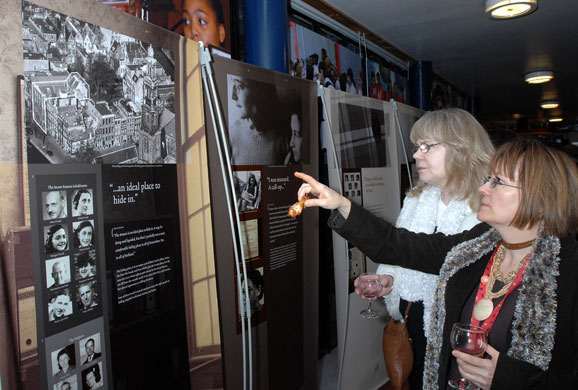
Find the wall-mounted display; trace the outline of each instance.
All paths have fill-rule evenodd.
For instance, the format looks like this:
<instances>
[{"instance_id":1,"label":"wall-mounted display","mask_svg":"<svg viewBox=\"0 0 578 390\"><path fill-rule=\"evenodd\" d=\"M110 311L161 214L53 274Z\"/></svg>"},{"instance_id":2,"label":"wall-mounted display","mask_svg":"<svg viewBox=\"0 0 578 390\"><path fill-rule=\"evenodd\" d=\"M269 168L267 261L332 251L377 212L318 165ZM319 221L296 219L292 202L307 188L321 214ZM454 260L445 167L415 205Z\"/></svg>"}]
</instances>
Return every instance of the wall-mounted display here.
<instances>
[{"instance_id":1,"label":"wall-mounted display","mask_svg":"<svg viewBox=\"0 0 578 390\"><path fill-rule=\"evenodd\" d=\"M235 256L231 242L221 240L216 249L216 262L220 295L220 312L223 317L222 330L226 379L234 383L242 383L242 368L230 363L241 354L243 321L247 321L248 313L243 317L238 303L240 297L248 300L250 305L251 327L247 330L253 334L253 365L259 369L255 374L256 383L267 388L297 388L316 383L316 339L315 318L317 314L315 294L310 287L317 283L317 271L318 241L310 238L315 236L317 209L307 210L300 218L292 219L286 213L294 202L300 183L292 173L297 170L317 174L317 89L314 83L227 59L215 57L213 69L231 157L234 202L237 206L240 223L239 241L243 242L238 272L234 262ZM211 170L213 230L230 241L235 235L231 230L228 205L223 184L212 123L208 123L208 139L209 159ZM239 293L237 281L239 275L243 287L248 286L248 292Z\"/></svg>"},{"instance_id":2,"label":"wall-mounted display","mask_svg":"<svg viewBox=\"0 0 578 390\"><path fill-rule=\"evenodd\" d=\"M187 389L191 387L190 364L182 258L181 254L180 181L176 163L180 152L181 140L191 121L181 116L184 86L179 82L200 80L200 73L193 73L198 46L182 37L151 25L93 0L63 1L38 0L21 2L22 50L25 86L22 102L26 122L27 168L30 190L30 216L38 344L40 388L156 388ZM187 113L202 116L200 99L188 101ZM165 337L150 337L153 332L161 332Z\"/></svg>"}]
</instances>

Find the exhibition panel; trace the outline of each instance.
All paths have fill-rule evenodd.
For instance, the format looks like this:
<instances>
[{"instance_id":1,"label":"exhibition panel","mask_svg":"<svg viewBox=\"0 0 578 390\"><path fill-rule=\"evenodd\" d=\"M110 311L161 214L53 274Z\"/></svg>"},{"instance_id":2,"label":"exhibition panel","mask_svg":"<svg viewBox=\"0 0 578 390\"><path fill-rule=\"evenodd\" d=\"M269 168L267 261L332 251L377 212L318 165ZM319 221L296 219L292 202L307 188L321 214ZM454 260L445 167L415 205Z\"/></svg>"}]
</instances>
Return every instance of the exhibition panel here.
<instances>
[{"instance_id":1,"label":"exhibition panel","mask_svg":"<svg viewBox=\"0 0 578 390\"><path fill-rule=\"evenodd\" d=\"M403 161L398 152L399 133L396 121L396 104L332 90L325 89L324 98L325 118L323 129L327 147L329 182L331 187L340 191L344 196L368 209L373 213L389 221L395 221L400 209L400 165ZM338 349L340 375L338 388L377 388L387 381L381 344L374 341L381 339L387 315L371 321L361 317L359 312L368 305L354 293L353 282L362 273L375 272L377 265L337 234L333 233L333 249L335 281ZM378 301L373 302L381 313L385 313L385 307Z\"/></svg>"},{"instance_id":2,"label":"exhibition panel","mask_svg":"<svg viewBox=\"0 0 578 390\"><path fill-rule=\"evenodd\" d=\"M213 383L222 383L218 313L214 309L209 319L196 316L195 307L217 306L214 283L210 294L192 294L204 285L197 280L216 280L214 272L198 272L213 260L210 233L210 220L201 225L203 257L189 250L190 234L184 212L193 213L199 199L206 199L202 208L211 212L206 192L185 190L193 176L208 182L206 164L186 164L196 143L204 149L204 120L197 44L178 35L156 27L117 10L89 1L70 2L41 0L34 2L12 2L22 8L15 17L22 29L23 94L21 99L22 123L22 145L26 144L22 186L30 201L31 258L36 316L20 317L17 325L22 334L38 333L37 361L19 365L22 388L34 388L39 381L42 388L123 388L144 387L188 389L210 376ZM200 360L218 362L208 373L198 369ZM195 331L209 327L209 335Z\"/></svg>"},{"instance_id":3,"label":"exhibition panel","mask_svg":"<svg viewBox=\"0 0 578 390\"><path fill-rule=\"evenodd\" d=\"M317 210L307 210L300 218L292 219L287 214L301 183L292 174L297 170L317 174L318 155L317 84L227 59L215 57L212 64L218 99L210 103L222 114L231 166L233 199L226 199L227 179L221 168L218 156L220 140L213 132L213 121L208 121L207 137L208 141L214 230L221 238L215 248L223 342L223 355L227 385L242 383L243 372L238 360L246 340L241 332L245 323L249 334L247 342L252 349L252 374L256 388L316 388L317 334L318 233ZM250 308L239 308L239 291L236 276L242 274L240 287L243 296L244 281L248 279ZM239 229L231 223L227 206L238 212ZM240 259L235 260L235 247L239 248ZM237 235L239 242L231 241Z\"/></svg>"}]
</instances>

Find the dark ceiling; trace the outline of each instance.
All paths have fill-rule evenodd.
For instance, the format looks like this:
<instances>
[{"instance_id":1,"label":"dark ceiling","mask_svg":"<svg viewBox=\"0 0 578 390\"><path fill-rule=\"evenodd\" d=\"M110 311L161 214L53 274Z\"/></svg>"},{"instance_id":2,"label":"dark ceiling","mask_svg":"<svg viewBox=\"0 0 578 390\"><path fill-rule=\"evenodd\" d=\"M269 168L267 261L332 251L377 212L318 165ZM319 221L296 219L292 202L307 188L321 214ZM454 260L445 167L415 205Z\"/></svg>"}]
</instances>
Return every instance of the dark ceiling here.
<instances>
[{"instance_id":1,"label":"dark ceiling","mask_svg":"<svg viewBox=\"0 0 578 390\"><path fill-rule=\"evenodd\" d=\"M484 12L485 0L304 0L309 4L332 16L326 9L333 8L337 20L343 15L357 22L384 40L379 46L389 43L414 61L432 61L434 72L470 96L479 98L482 116L487 121L492 121L503 126L513 126L519 117L525 118L532 128L543 128L552 111L540 109L539 104L543 98L557 97L561 103L560 110L566 124L578 124L578 0L539 0L538 9L532 14L516 19L498 21L489 19ZM556 76L552 82L540 85L530 85L524 82L524 74L535 70L552 70Z\"/></svg>"}]
</instances>

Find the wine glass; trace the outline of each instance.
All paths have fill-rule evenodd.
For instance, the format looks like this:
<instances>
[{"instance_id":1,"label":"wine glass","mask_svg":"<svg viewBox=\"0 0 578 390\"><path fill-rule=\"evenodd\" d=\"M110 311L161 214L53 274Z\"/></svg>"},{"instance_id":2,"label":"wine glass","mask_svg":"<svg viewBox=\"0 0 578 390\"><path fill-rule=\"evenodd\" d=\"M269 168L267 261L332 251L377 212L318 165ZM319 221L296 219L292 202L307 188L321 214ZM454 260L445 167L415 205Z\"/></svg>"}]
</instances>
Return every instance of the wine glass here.
<instances>
[{"instance_id":1,"label":"wine glass","mask_svg":"<svg viewBox=\"0 0 578 390\"><path fill-rule=\"evenodd\" d=\"M370 274L364 273L359 276L359 281L358 286L361 292L362 298L368 299L368 307L360 312L360 315L364 318L370 319L374 319L379 317L380 313L372 308L371 305L373 300L377 299L382 288L381 283L380 285L379 275L375 274Z\"/></svg>"},{"instance_id":2,"label":"wine glass","mask_svg":"<svg viewBox=\"0 0 578 390\"><path fill-rule=\"evenodd\" d=\"M488 344L487 339L487 330L477 326L467 323L455 323L450 334L450 342L453 349L475 356L482 356L485 351ZM448 381L449 388L463 390L475 390L479 388L464 378L459 379L452 379Z\"/></svg>"}]
</instances>

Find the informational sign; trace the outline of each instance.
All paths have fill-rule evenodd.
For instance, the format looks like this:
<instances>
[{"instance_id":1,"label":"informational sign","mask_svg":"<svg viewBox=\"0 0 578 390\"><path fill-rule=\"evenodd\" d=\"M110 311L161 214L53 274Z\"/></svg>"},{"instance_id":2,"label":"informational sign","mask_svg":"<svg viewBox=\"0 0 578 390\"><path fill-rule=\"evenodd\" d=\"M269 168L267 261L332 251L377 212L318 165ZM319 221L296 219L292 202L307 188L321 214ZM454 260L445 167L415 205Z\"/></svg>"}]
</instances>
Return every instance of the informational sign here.
<instances>
[{"instance_id":1,"label":"informational sign","mask_svg":"<svg viewBox=\"0 0 578 390\"><path fill-rule=\"evenodd\" d=\"M32 251L36 296L36 315L38 332L40 336L39 355L43 372L40 379L45 388L60 389L67 384L73 388L111 388L110 375L110 346L108 342L108 328L106 267L104 260L102 224L102 197L99 166L77 165L59 166L31 164L29 168L31 205L31 221L35 222L32 229Z\"/></svg>"}]
</instances>

